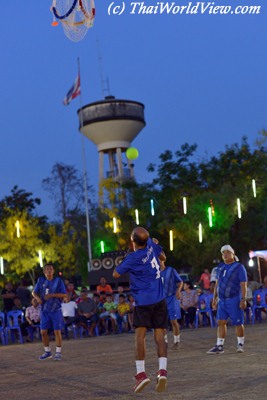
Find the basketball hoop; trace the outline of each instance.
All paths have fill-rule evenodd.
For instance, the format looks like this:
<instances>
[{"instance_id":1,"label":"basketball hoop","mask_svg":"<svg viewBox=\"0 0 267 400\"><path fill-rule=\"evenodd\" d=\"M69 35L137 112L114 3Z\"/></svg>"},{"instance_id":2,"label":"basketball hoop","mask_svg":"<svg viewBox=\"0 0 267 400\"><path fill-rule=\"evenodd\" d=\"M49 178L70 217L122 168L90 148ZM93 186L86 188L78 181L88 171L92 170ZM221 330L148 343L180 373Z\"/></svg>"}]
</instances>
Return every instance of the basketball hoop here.
<instances>
[{"instance_id":1,"label":"basketball hoop","mask_svg":"<svg viewBox=\"0 0 267 400\"><path fill-rule=\"evenodd\" d=\"M92 27L94 22L95 14L95 7L94 0L53 0L51 8L53 15L53 19L52 26L57 26L60 21L62 25L65 35L71 40L77 42L83 39L88 29Z\"/></svg>"}]
</instances>

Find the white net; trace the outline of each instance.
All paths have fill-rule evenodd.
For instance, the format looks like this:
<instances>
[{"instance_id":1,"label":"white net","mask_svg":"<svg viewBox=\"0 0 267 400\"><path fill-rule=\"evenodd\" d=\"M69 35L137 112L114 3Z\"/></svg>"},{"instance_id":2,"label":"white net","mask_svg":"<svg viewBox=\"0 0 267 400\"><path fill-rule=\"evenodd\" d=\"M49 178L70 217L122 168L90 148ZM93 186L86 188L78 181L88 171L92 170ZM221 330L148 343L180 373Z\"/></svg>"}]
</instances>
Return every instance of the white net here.
<instances>
[{"instance_id":1,"label":"white net","mask_svg":"<svg viewBox=\"0 0 267 400\"><path fill-rule=\"evenodd\" d=\"M88 29L92 27L93 25L95 14L95 7L94 0L53 0L51 9L54 17L54 21L52 25L56 25L60 21L64 30L65 35L71 40L76 42L82 40L86 34Z\"/></svg>"}]
</instances>

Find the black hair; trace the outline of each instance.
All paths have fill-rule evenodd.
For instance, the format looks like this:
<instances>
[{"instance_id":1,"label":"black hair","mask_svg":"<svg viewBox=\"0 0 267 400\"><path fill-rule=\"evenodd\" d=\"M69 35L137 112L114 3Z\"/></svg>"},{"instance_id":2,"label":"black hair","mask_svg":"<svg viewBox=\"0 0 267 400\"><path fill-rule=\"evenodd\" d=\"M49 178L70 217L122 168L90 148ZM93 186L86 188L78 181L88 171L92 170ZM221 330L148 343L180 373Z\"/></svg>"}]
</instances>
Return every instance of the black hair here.
<instances>
[{"instance_id":1,"label":"black hair","mask_svg":"<svg viewBox=\"0 0 267 400\"><path fill-rule=\"evenodd\" d=\"M132 241L136 243L137 245L141 246L145 246L147 242L148 238L144 239L143 239L139 236L137 232L134 231L132 234Z\"/></svg>"},{"instance_id":2,"label":"black hair","mask_svg":"<svg viewBox=\"0 0 267 400\"><path fill-rule=\"evenodd\" d=\"M119 298L124 298L125 300L125 295L123 294L119 294Z\"/></svg>"},{"instance_id":3,"label":"black hair","mask_svg":"<svg viewBox=\"0 0 267 400\"><path fill-rule=\"evenodd\" d=\"M192 283L193 282L186 280L188 281L183 281L185 282L183 283L188 285L190 289L193 289L194 287Z\"/></svg>"}]
</instances>

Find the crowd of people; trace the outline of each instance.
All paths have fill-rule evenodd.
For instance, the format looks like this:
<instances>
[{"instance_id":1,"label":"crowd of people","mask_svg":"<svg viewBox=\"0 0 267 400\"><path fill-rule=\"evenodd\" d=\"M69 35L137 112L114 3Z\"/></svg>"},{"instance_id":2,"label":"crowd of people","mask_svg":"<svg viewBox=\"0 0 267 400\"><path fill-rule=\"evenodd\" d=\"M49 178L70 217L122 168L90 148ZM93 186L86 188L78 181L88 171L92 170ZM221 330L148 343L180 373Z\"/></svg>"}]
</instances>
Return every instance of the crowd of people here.
<instances>
[{"instance_id":1,"label":"crowd of people","mask_svg":"<svg viewBox=\"0 0 267 400\"><path fill-rule=\"evenodd\" d=\"M211 271L205 269L195 285L189 281L184 282L173 267L165 266L166 260L165 253L155 238L150 238L148 231L138 226L131 234L131 251L113 273L114 278L119 278L121 274L130 273L130 288L118 286L116 292L107 282L105 277L101 277L99 284L92 294L85 286L78 291L73 283L66 278L65 282L56 275L53 264L49 263L44 268L44 276L39 278L32 292L27 289L26 282L22 281L16 290L9 281L2 290L3 310L6 316L9 311L21 310L22 314L20 321L20 329L25 341L32 341L31 328L40 328L44 352L38 359L42 361L53 357L50 345L51 334L54 335L56 347L54 358L55 362L61 360L62 332L68 340L71 331L78 328L80 333L90 337L106 334L135 333L136 383L133 391L138 394L150 381L145 372L145 338L148 330L153 330L159 363L156 385L157 393L165 390L167 379L167 367L168 327L173 332L173 349L178 349L180 341L180 328L184 326L194 330L197 321L211 321L216 315L217 323L217 342L206 354L223 354L227 323L230 318L236 329L238 354L244 352L244 311L252 307L254 292L260 288L267 291L267 276L261 284L252 280L238 259L233 248L229 245L221 246L222 262ZM260 318L267 310L262 306ZM203 304L203 298L210 303Z\"/></svg>"}]
</instances>

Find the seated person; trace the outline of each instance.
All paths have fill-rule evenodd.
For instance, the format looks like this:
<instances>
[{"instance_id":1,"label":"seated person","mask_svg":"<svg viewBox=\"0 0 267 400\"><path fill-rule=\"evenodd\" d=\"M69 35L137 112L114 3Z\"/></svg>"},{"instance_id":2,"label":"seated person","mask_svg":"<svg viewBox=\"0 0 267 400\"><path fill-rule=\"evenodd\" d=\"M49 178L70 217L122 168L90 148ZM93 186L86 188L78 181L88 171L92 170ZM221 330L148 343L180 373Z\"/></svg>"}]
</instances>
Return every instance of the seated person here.
<instances>
[{"instance_id":1,"label":"seated person","mask_svg":"<svg viewBox=\"0 0 267 400\"><path fill-rule=\"evenodd\" d=\"M76 293L74 284L73 282L69 282L66 289L68 294L69 294L70 298L70 300L76 300L78 298L78 294Z\"/></svg>"},{"instance_id":2,"label":"seated person","mask_svg":"<svg viewBox=\"0 0 267 400\"><path fill-rule=\"evenodd\" d=\"M116 312L117 321L119 325L120 326L124 325L125 332L128 332L129 328L128 321L128 313L130 310L130 306L128 302L126 302L126 299L124 294L120 294L119 297L119 302L117 305L117 314Z\"/></svg>"},{"instance_id":3,"label":"seated person","mask_svg":"<svg viewBox=\"0 0 267 400\"><path fill-rule=\"evenodd\" d=\"M63 300L63 302L61 306L62 313L64 320L66 326L70 326L72 323L76 323L77 321L77 315L76 317L78 307L77 303L73 300L71 300L71 297L69 293L68 293L66 297Z\"/></svg>"},{"instance_id":4,"label":"seated person","mask_svg":"<svg viewBox=\"0 0 267 400\"><path fill-rule=\"evenodd\" d=\"M117 308L115 303L113 301L112 296L111 294L107 294L106 297L106 301L103 306L104 310L100 315L100 318L102 326L105 326L105 323L107 319L111 319L113 333L117 332L116 331L117 325L116 308Z\"/></svg>"},{"instance_id":5,"label":"seated person","mask_svg":"<svg viewBox=\"0 0 267 400\"><path fill-rule=\"evenodd\" d=\"M107 284L106 278L102 276L101 278L100 276L100 283L97 287L97 289L96 289L99 294L102 292L108 293L111 294L113 293L113 291L110 285Z\"/></svg>"},{"instance_id":6,"label":"seated person","mask_svg":"<svg viewBox=\"0 0 267 400\"><path fill-rule=\"evenodd\" d=\"M114 296L114 303L117 304L119 303L119 297L122 293L123 295L124 289L122 286L118 286L117 291L117 292Z\"/></svg>"},{"instance_id":7,"label":"seated person","mask_svg":"<svg viewBox=\"0 0 267 400\"><path fill-rule=\"evenodd\" d=\"M33 299L32 297L31 303L32 305L26 308L25 315L25 322L21 323L20 326L23 338L24 337L26 337L26 341L31 341L31 340L28 333L28 327L35 327L35 326L40 324L41 306L34 297Z\"/></svg>"},{"instance_id":8,"label":"seated person","mask_svg":"<svg viewBox=\"0 0 267 400\"><path fill-rule=\"evenodd\" d=\"M89 297L88 296L88 291L86 290L82 290L81 292L81 296L82 300L78 305L78 319L77 321L79 325L80 325L87 330L88 330L89 336L94 336L94 329L96 326L99 320L99 318L97 314L97 307L95 302ZM90 324L90 326L88 326L88 321Z\"/></svg>"},{"instance_id":9,"label":"seated person","mask_svg":"<svg viewBox=\"0 0 267 400\"><path fill-rule=\"evenodd\" d=\"M197 293L193 288L193 284L189 281L185 281L183 286L184 290L181 293L180 305L181 309L181 315L182 319L184 318L185 314L187 314L189 319L189 327L192 328L194 327L194 323L197 309L198 305L198 301L199 297Z\"/></svg>"}]
</instances>

